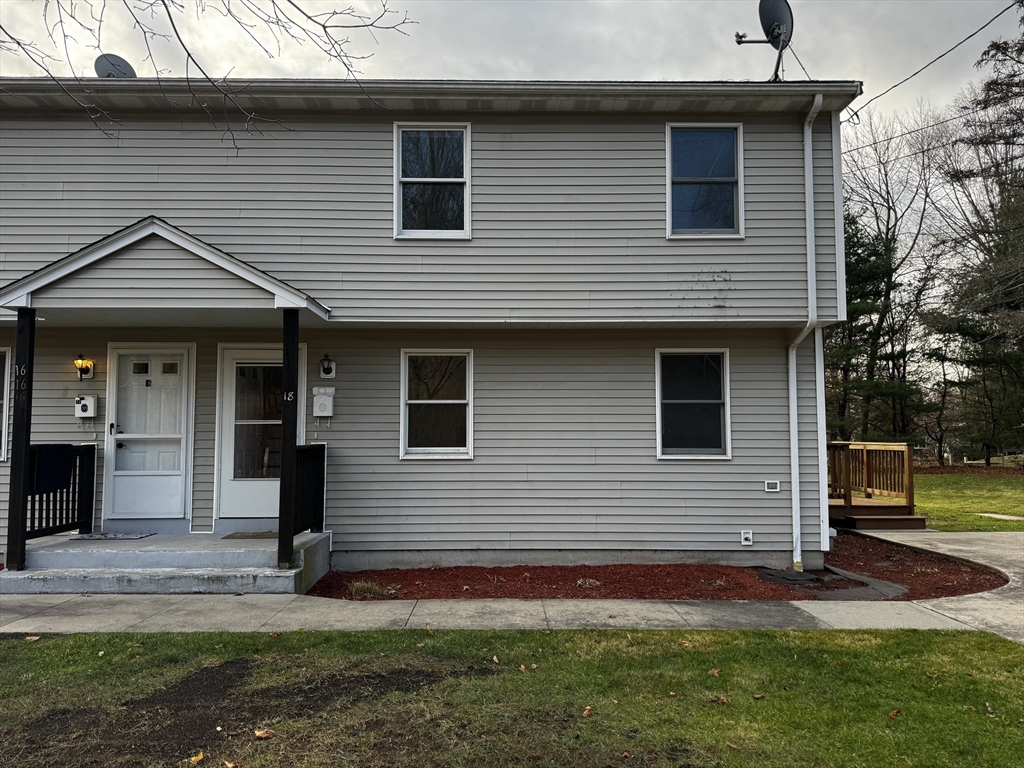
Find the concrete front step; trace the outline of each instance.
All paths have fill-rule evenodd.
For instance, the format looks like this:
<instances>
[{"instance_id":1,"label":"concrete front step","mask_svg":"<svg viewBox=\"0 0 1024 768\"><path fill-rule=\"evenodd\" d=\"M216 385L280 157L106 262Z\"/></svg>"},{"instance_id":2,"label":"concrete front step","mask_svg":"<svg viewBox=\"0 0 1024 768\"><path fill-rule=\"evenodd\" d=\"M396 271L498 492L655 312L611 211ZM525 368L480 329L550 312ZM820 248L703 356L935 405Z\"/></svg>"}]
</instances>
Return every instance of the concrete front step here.
<instances>
[{"instance_id":1,"label":"concrete front step","mask_svg":"<svg viewBox=\"0 0 1024 768\"><path fill-rule=\"evenodd\" d=\"M276 542L263 542L249 549L237 540L228 544L221 539L194 539L192 547L172 549L166 541L143 545L147 540L103 542L57 541L46 542L26 559L27 568L22 571L0 570L0 594L71 594L75 593L170 594L206 593L211 594L303 594L330 569L330 535L305 533L296 537L292 569L276 568ZM94 549L78 545L98 545Z\"/></svg>"},{"instance_id":2,"label":"concrete front step","mask_svg":"<svg viewBox=\"0 0 1024 768\"><path fill-rule=\"evenodd\" d=\"M922 530L926 528L927 517L906 514L901 516L883 515L865 515L834 517L830 517L830 526L837 528L860 530Z\"/></svg>"}]
</instances>

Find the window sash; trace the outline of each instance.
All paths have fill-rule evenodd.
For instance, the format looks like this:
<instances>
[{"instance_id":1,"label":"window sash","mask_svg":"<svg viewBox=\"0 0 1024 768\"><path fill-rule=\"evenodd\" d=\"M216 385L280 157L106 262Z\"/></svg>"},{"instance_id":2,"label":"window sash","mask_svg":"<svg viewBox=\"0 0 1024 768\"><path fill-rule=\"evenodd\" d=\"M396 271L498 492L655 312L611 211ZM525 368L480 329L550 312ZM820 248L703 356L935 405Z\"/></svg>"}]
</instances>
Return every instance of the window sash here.
<instances>
[{"instance_id":1,"label":"window sash","mask_svg":"<svg viewBox=\"0 0 1024 768\"><path fill-rule=\"evenodd\" d=\"M726 123L700 123L678 124L666 123L666 175L667 187L666 237L744 237L743 155L743 137L742 124ZM734 175L693 177L674 175L674 134L686 132L718 132L731 134L732 143ZM733 190L731 216L733 225L729 227L699 226L675 227L675 188L682 185L716 185L720 184L731 185ZM721 206L723 214L727 208Z\"/></svg>"},{"instance_id":2,"label":"window sash","mask_svg":"<svg viewBox=\"0 0 1024 768\"><path fill-rule=\"evenodd\" d=\"M470 223L470 132L468 124L455 125L449 124L404 124L396 123L395 142L395 237L468 238L471 230ZM407 132L460 132L462 136L462 168L463 174L459 177L447 177L409 176L403 174L403 135ZM406 186L411 184L432 185L444 184L449 185L461 185L463 189L461 204L462 221L460 226L454 220L451 227L417 228L406 226L404 220L404 208L406 204Z\"/></svg>"},{"instance_id":3,"label":"window sash","mask_svg":"<svg viewBox=\"0 0 1024 768\"><path fill-rule=\"evenodd\" d=\"M473 426L472 389L473 385L472 351L430 350L403 350L401 371L402 411L400 458L472 458ZM440 357L461 358L465 360L465 387L466 397L461 399L409 399L411 361L419 357ZM463 415L465 431L463 444L455 446L410 446L410 438L414 431L413 414L415 410L423 411L425 406L461 407Z\"/></svg>"},{"instance_id":4,"label":"window sash","mask_svg":"<svg viewBox=\"0 0 1024 768\"><path fill-rule=\"evenodd\" d=\"M656 351L657 401L657 458L662 459L731 459L731 439L729 391L729 362L728 349L660 349ZM719 372L721 398L665 398L664 393L667 388L665 380L666 368L663 360L668 357L716 358ZM697 411L707 409L706 413L694 415L704 418L704 423L695 425L694 437L699 438L701 430L707 435L714 421L718 422L718 446L681 447L668 445L669 441L665 431L671 417L678 418L678 408L674 409L670 406L704 406ZM717 412L717 420L711 414ZM677 411L673 415L668 411Z\"/></svg>"}]
</instances>

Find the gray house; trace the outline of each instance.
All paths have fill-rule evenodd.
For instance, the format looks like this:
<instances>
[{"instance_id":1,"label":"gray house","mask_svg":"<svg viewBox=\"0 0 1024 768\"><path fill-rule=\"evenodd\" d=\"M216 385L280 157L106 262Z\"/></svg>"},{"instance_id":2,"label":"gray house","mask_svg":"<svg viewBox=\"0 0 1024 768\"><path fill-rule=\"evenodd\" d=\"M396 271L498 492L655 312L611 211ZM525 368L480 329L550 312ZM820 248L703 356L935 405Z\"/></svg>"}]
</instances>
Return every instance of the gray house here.
<instances>
[{"instance_id":1,"label":"gray house","mask_svg":"<svg viewBox=\"0 0 1024 768\"><path fill-rule=\"evenodd\" d=\"M142 542L171 542L222 541L225 535L277 530L279 564L287 566L302 535L323 541L335 569L452 564L699 562L819 567L829 546L825 457L822 328L845 317L838 115L862 90L857 82L735 83L255 81L235 96L242 107L266 119L226 131L212 93L195 100L182 81L87 80L86 111L59 84L40 79L0 80L0 348L4 419L0 458L0 543L10 571L24 568L25 537L58 529L153 535ZM62 505L78 515L69 521L45 516ZM97 128L88 111L117 117Z\"/></svg>"}]
</instances>

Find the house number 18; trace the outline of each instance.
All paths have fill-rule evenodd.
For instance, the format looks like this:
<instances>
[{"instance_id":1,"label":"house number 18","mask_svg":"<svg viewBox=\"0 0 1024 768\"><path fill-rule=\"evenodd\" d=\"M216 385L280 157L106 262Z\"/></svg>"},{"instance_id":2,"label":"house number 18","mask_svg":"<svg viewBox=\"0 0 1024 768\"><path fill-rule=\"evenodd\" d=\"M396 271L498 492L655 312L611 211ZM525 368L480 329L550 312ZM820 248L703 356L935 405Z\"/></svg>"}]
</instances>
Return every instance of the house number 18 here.
<instances>
[{"instance_id":1,"label":"house number 18","mask_svg":"<svg viewBox=\"0 0 1024 768\"><path fill-rule=\"evenodd\" d=\"M295 392L293 391L289 391L284 393L284 400L287 401L293 401L295 396Z\"/></svg>"}]
</instances>

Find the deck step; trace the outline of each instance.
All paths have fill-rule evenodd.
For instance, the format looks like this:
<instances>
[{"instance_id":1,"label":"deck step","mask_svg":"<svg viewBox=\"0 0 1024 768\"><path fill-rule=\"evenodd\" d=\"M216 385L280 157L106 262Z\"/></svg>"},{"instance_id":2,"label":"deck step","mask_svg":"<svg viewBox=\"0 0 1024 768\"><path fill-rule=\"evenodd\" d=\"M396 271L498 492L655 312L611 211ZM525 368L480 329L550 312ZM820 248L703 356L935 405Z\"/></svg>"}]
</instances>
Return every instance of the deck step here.
<instances>
[{"instance_id":1,"label":"deck step","mask_svg":"<svg viewBox=\"0 0 1024 768\"><path fill-rule=\"evenodd\" d=\"M922 530L926 528L927 518L922 516L910 515L895 516L891 515L858 515L850 516L830 517L830 525L835 528L862 530Z\"/></svg>"}]
</instances>

